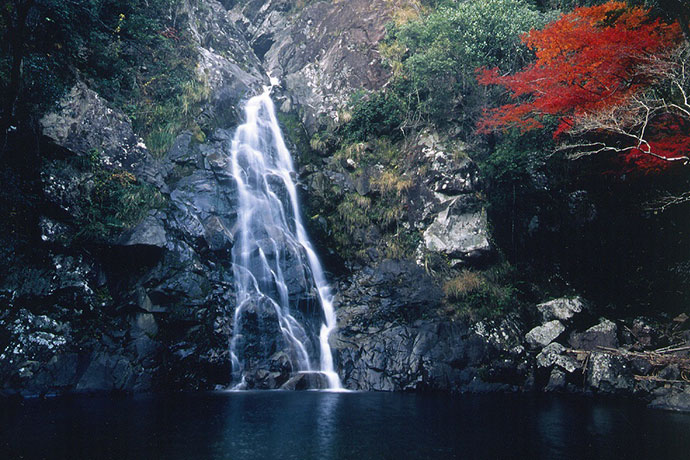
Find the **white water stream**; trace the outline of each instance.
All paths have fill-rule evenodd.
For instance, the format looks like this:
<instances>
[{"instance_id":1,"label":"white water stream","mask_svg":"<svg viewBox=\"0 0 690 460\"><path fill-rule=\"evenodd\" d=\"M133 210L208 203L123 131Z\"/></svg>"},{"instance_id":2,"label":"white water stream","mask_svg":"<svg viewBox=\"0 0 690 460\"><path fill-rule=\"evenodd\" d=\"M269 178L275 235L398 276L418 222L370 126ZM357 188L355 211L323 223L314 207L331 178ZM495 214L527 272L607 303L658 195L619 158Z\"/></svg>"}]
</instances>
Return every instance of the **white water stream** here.
<instances>
[{"instance_id":1,"label":"white water stream","mask_svg":"<svg viewBox=\"0 0 690 460\"><path fill-rule=\"evenodd\" d=\"M238 189L237 227L232 255L237 304L234 317L234 329L230 347L234 378L237 388L243 388L246 363L247 340L242 329L244 315L249 314L275 319L278 324L267 327L266 331L279 331L275 342L282 344L290 359L293 374L317 372L325 375L329 390L342 389L338 375L335 371L328 339L336 324L332 292L327 282L321 265L303 226L297 198L297 190L292 178L295 174L292 160L281 133L270 94L270 88L266 88L264 93L249 100L245 108L246 122L238 127L231 145L231 171ZM319 323L318 348L313 341ZM316 309L308 306L317 303ZM306 323L310 316L312 325Z\"/></svg>"}]
</instances>

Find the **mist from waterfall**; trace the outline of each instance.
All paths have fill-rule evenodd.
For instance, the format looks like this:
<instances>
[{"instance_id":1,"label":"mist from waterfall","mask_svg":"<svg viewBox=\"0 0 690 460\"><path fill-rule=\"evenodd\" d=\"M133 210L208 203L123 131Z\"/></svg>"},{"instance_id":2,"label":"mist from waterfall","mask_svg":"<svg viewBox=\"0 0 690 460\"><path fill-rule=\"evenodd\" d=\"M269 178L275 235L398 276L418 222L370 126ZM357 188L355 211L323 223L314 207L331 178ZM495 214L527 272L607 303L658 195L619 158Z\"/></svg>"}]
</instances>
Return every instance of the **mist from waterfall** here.
<instances>
[{"instance_id":1,"label":"mist from waterfall","mask_svg":"<svg viewBox=\"0 0 690 460\"><path fill-rule=\"evenodd\" d=\"M245 385L245 372L267 355L282 351L289 357L292 373L319 373L325 376L329 389L341 389L340 379L335 371L328 339L336 324L332 293L318 258L309 240L301 219L295 183L293 162L280 130L268 87L264 93L249 100L245 108L246 122L238 127L231 144L231 171L237 185L238 193L237 222L232 257L236 294L236 305L230 350L235 388L242 389ZM261 334L273 334L275 337L256 339L257 331Z\"/></svg>"}]
</instances>

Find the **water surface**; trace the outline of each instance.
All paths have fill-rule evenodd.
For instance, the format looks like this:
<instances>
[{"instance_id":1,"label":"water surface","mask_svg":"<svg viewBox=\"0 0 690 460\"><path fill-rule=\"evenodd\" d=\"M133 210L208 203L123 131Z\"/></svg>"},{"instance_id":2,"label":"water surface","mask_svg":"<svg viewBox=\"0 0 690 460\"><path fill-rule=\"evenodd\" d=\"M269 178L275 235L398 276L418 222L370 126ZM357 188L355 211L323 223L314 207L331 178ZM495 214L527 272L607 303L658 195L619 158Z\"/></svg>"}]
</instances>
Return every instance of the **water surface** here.
<instances>
[{"instance_id":1,"label":"water surface","mask_svg":"<svg viewBox=\"0 0 690 460\"><path fill-rule=\"evenodd\" d=\"M0 402L0 458L5 459L281 459L481 459L508 458L559 459L690 458L690 416L647 409L639 403L628 401L597 401L576 397L533 395L470 395L454 397L433 395L367 393L273 392L190 394L126 397L71 397L44 401Z\"/></svg>"}]
</instances>

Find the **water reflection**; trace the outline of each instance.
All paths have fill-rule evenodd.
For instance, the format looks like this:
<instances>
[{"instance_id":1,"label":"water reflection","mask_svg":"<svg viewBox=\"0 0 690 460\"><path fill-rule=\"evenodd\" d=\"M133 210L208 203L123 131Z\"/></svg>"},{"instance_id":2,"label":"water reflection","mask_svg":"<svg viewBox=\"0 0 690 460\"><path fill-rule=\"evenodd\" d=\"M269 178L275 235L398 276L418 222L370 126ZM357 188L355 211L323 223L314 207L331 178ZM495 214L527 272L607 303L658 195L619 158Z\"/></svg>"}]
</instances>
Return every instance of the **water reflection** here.
<instances>
[{"instance_id":1,"label":"water reflection","mask_svg":"<svg viewBox=\"0 0 690 460\"><path fill-rule=\"evenodd\" d=\"M329 392L323 394L318 400L317 419L317 431L318 449L322 459L327 460L336 459L337 455L335 447L336 437L336 433L338 425L337 420L337 411L339 403L343 393L337 393Z\"/></svg>"},{"instance_id":2,"label":"water reflection","mask_svg":"<svg viewBox=\"0 0 690 460\"><path fill-rule=\"evenodd\" d=\"M572 421L569 420L569 415L563 401L557 400L550 400L547 406L536 414L539 437L543 445L541 450L545 450L556 454L558 458L562 458L563 454L568 451L569 445L569 441L573 435L571 427Z\"/></svg>"},{"instance_id":3,"label":"water reflection","mask_svg":"<svg viewBox=\"0 0 690 460\"><path fill-rule=\"evenodd\" d=\"M295 392L276 391L130 398L79 398L19 403L0 402L0 458L51 459L232 459L236 460L273 459L325 460L408 459L473 459L496 458L568 459L685 458L690 450L690 416L652 411L631 402L595 402L581 398L520 395L493 395L456 397L400 394Z\"/></svg>"}]
</instances>

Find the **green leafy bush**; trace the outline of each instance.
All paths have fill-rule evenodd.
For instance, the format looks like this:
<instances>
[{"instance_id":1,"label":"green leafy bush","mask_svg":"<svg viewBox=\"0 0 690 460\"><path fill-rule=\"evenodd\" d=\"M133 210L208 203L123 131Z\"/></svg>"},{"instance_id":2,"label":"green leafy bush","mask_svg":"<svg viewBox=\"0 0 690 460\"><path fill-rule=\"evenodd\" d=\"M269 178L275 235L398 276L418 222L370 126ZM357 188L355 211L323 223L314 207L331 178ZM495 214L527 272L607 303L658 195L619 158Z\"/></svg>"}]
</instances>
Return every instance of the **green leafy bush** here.
<instances>
[{"instance_id":1,"label":"green leafy bush","mask_svg":"<svg viewBox=\"0 0 690 460\"><path fill-rule=\"evenodd\" d=\"M479 66L496 67L506 71L519 70L533 55L520 40L520 35L535 27L543 26L551 16L541 13L529 3L521 0L489 0L485 2L437 2L428 14L410 20L389 24L387 37L380 46L381 55L392 71L392 78L386 88L371 93L361 92L354 94L349 105L349 115L342 131L343 137L349 141L363 141L382 136L398 139L408 132L429 124L443 125L449 122L460 124L467 134L472 133L481 112L491 94L486 88L478 88L474 72Z\"/></svg>"},{"instance_id":2,"label":"green leafy bush","mask_svg":"<svg viewBox=\"0 0 690 460\"><path fill-rule=\"evenodd\" d=\"M397 129L404 121L408 108L405 102L397 92L382 90L370 93L360 92L354 94L351 99L349 121L344 127L344 137L350 141L364 141L387 135L397 137L400 133Z\"/></svg>"},{"instance_id":3,"label":"green leafy bush","mask_svg":"<svg viewBox=\"0 0 690 460\"><path fill-rule=\"evenodd\" d=\"M79 209L76 219L76 223L79 230L77 237L93 241L102 241L116 236L123 231L136 225L153 209L162 207L165 203L163 195L153 186L140 182L132 173L117 169L108 169L103 166L98 152L93 152L89 159L86 169L92 171L92 185L85 197L85 201Z\"/></svg>"}]
</instances>

